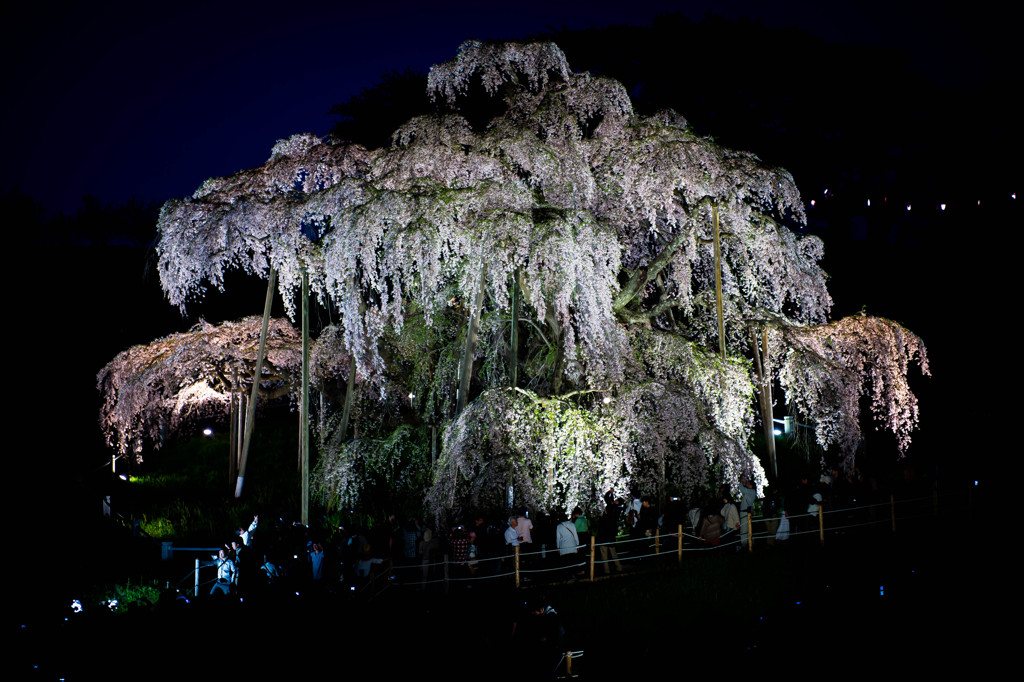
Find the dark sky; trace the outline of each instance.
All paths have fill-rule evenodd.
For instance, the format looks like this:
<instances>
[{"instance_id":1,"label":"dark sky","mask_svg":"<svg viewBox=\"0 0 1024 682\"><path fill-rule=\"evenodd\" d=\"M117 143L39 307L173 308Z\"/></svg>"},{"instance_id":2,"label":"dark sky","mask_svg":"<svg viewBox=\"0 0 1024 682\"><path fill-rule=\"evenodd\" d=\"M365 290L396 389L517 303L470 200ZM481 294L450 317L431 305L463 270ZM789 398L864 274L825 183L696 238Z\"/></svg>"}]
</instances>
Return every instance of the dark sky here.
<instances>
[{"instance_id":1,"label":"dark sky","mask_svg":"<svg viewBox=\"0 0 1024 682\"><path fill-rule=\"evenodd\" d=\"M68 9L57 3L39 2L3 13L5 70L3 126L9 140L0 191L15 187L38 198L49 211L73 212L86 192L105 202L121 202L132 196L160 200L190 194L206 179L264 163L275 140L300 132L326 133L332 121L326 110L372 83L388 70L423 69L454 56L460 43L469 38L514 38L551 27L583 28L613 24L647 24L659 13L680 12L697 21L710 10L730 18L746 16L774 27L798 26L828 41L900 47L911 53L913 65L938 85L963 91L983 80L1009 78L1021 61L1010 57L1012 17L990 13L954 13L924 3L856 2L661 2L474 2L280 3L244 2L196 3L124 3ZM800 87L783 81L779 87Z\"/></svg>"}]
</instances>

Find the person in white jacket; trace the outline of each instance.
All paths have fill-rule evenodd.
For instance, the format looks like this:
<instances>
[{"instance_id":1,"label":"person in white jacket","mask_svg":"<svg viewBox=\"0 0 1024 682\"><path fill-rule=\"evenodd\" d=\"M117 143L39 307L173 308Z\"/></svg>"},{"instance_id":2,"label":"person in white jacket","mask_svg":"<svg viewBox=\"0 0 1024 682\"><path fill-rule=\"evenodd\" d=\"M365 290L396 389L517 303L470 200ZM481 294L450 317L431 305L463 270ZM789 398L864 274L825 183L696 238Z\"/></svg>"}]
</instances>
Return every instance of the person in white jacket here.
<instances>
[{"instance_id":1,"label":"person in white jacket","mask_svg":"<svg viewBox=\"0 0 1024 682\"><path fill-rule=\"evenodd\" d=\"M566 567L574 563L579 545L579 540L578 533L573 522L568 519L569 518L562 514L560 522L556 528L556 542L558 550L560 562Z\"/></svg>"}]
</instances>

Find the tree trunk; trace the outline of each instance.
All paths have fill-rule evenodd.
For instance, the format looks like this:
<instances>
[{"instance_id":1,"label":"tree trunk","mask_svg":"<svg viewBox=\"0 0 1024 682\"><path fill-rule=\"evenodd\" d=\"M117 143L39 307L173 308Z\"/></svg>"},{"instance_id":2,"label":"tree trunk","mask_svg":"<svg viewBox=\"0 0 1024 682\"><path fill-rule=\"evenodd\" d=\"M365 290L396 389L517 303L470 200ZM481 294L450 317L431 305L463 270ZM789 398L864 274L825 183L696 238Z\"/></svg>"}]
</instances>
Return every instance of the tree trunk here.
<instances>
[{"instance_id":1,"label":"tree trunk","mask_svg":"<svg viewBox=\"0 0 1024 682\"><path fill-rule=\"evenodd\" d=\"M486 285L486 276L487 266L483 265L480 272L479 285L474 301L467 327L465 342L460 367L460 382L457 399L456 418L461 412L467 403L474 359Z\"/></svg>"},{"instance_id":2,"label":"tree trunk","mask_svg":"<svg viewBox=\"0 0 1024 682\"><path fill-rule=\"evenodd\" d=\"M756 327L750 327L751 343L758 383L758 398L764 435L774 482L778 477L774 437L772 396L771 395L771 379L768 362L767 328L762 329L762 341L760 348Z\"/></svg>"}]
</instances>

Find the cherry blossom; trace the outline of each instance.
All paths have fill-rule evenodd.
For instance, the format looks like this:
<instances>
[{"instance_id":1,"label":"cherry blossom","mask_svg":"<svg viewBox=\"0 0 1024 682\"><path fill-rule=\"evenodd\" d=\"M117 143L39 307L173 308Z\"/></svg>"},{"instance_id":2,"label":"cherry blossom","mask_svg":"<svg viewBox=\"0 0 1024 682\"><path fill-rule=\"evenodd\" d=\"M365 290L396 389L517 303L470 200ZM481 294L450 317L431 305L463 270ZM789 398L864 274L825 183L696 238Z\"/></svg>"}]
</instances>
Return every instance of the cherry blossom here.
<instances>
[{"instance_id":1,"label":"cherry blossom","mask_svg":"<svg viewBox=\"0 0 1024 682\"><path fill-rule=\"evenodd\" d=\"M802 233L807 217L791 174L696 134L676 111L637 115L621 83L571 69L557 45L468 42L451 61L433 67L427 84L437 112L412 119L395 131L391 145L375 150L303 133L277 143L264 166L206 182L192 197L168 202L159 215L159 272L170 303L183 308L207 286L222 287L228 268L265 276L273 268L288 306L305 269L314 295L340 312L341 320L321 335L322 390L359 412L353 429L322 418L320 479L331 495L353 501L375 468L352 463L387 460L380 447L403 428L443 433L427 502L439 516L470 504L500 504L510 483L520 498L540 507L593 503L602 486L633 484L662 495L670 490L689 495L714 482L736 488L741 473L766 486L764 470L750 449L754 410L749 328L768 328L767 376L783 385L787 401L816 426L819 444L838 447L850 465L860 438L859 396L869 395L872 412L906 450L917 421L917 403L906 381L911 361L928 370L922 341L895 323L865 317L831 322L821 240ZM708 350L719 344L714 235L717 220L726 358ZM113 442L131 441L143 426L140 410L128 410ZM494 116L481 122L469 98L490 97ZM460 414L455 403L461 380L471 399ZM332 380L350 388L331 391Z\"/></svg>"}]
</instances>

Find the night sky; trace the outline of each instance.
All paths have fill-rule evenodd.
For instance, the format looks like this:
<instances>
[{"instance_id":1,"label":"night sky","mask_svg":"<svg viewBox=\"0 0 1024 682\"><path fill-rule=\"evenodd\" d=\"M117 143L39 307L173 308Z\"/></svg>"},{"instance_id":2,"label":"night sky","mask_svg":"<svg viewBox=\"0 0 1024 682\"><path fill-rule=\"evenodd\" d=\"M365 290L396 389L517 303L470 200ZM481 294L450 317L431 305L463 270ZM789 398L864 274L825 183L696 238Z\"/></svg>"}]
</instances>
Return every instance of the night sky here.
<instances>
[{"instance_id":1,"label":"night sky","mask_svg":"<svg viewBox=\"0 0 1024 682\"><path fill-rule=\"evenodd\" d=\"M5 71L3 125L8 140L0 190L16 187L40 200L47 210L73 213L86 193L105 203L135 198L160 201L190 194L206 179L264 163L275 141L298 132L327 133L332 122L327 109L377 81L386 71L420 69L453 57L459 44L468 38L515 38L552 28L578 29L616 24L647 25L658 13L679 12L697 22L710 10L728 18L748 17L774 28L795 26L829 42L895 48L908 54L911 66L936 86L962 94L986 82L1008 81L1020 66L1012 54L1011 17L1000 13L952 12L934 4L881 2L773 3L743 2L470 2L288 3L238 2L115 3L71 8L52 2L22 3L16 10L3 10ZM780 89L804 87L785 78L786 64L754 65L736 78L778 79ZM870 83L848 84L858 98L872 98ZM706 133L716 134L714 121L706 121Z\"/></svg>"}]
</instances>

